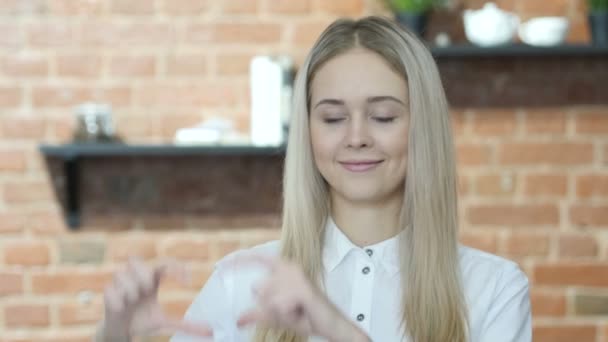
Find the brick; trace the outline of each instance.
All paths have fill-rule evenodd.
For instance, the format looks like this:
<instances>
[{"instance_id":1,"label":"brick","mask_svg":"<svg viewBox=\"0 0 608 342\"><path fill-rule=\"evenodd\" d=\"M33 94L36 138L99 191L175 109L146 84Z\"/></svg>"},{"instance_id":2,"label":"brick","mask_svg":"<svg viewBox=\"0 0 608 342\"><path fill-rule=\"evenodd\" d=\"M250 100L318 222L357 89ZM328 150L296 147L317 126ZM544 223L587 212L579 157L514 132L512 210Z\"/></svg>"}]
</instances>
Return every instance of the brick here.
<instances>
[{"instance_id":1,"label":"brick","mask_svg":"<svg viewBox=\"0 0 608 342\"><path fill-rule=\"evenodd\" d=\"M580 316L604 316L608 315L608 295L590 294L577 293L574 297L574 309L575 315Z\"/></svg>"},{"instance_id":2,"label":"brick","mask_svg":"<svg viewBox=\"0 0 608 342\"><path fill-rule=\"evenodd\" d=\"M491 253L497 253L497 234L493 233L464 231L460 233L459 239L461 243L467 246L485 251Z\"/></svg>"},{"instance_id":3,"label":"brick","mask_svg":"<svg viewBox=\"0 0 608 342\"><path fill-rule=\"evenodd\" d=\"M187 127L191 127L198 124L203 120L200 114L176 114L174 115L164 115L161 119L161 135L166 138L173 138L177 130L181 128ZM179 225L183 225L183 220L179 220L181 221L176 224L175 222L163 222L163 220L149 220L147 221L157 227L164 225L174 228Z\"/></svg>"},{"instance_id":4,"label":"brick","mask_svg":"<svg viewBox=\"0 0 608 342\"><path fill-rule=\"evenodd\" d=\"M22 172L26 170L26 164L25 151L14 149L9 150L0 150L0 172L4 173L7 172Z\"/></svg>"},{"instance_id":5,"label":"brick","mask_svg":"<svg viewBox=\"0 0 608 342\"><path fill-rule=\"evenodd\" d=\"M213 42L214 36L214 28L211 24L194 23L185 26L184 32L182 36L184 43L189 44L195 45L202 44L208 44Z\"/></svg>"},{"instance_id":6,"label":"brick","mask_svg":"<svg viewBox=\"0 0 608 342\"><path fill-rule=\"evenodd\" d=\"M576 132L580 134L604 134L608 133L608 110L601 111L597 110L599 111L593 112L581 113L576 116Z\"/></svg>"},{"instance_id":7,"label":"brick","mask_svg":"<svg viewBox=\"0 0 608 342\"><path fill-rule=\"evenodd\" d=\"M5 323L7 327L15 328L18 327L44 327L49 325L50 321L49 309L48 305L31 304L7 304L4 311Z\"/></svg>"},{"instance_id":8,"label":"brick","mask_svg":"<svg viewBox=\"0 0 608 342\"><path fill-rule=\"evenodd\" d=\"M94 1L85 1L63 0L47 0L49 13L54 15L61 16L71 16L98 15L103 14L104 2Z\"/></svg>"},{"instance_id":9,"label":"brick","mask_svg":"<svg viewBox=\"0 0 608 342\"><path fill-rule=\"evenodd\" d=\"M332 1L322 1L318 2L319 9L320 11L336 15L345 16L359 16L363 14L364 8L364 0L334 0Z\"/></svg>"},{"instance_id":10,"label":"brick","mask_svg":"<svg viewBox=\"0 0 608 342\"><path fill-rule=\"evenodd\" d=\"M561 235L559 238L558 252L560 257L567 258L587 257L592 258L598 256L598 242L596 238L590 235L577 234L573 233L570 233L565 235Z\"/></svg>"},{"instance_id":11,"label":"brick","mask_svg":"<svg viewBox=\"0 0 608 342\"><path fill-rule=\"evenodd\" d=\"M161 108L192 107L219 106L225 106L237 104L237 93L234 86L229 84L207 83L196 82L196 84L186 85L144 85L136 89L136 93L135 104L143 106L153 106Z\"/></svg>"},{"instance_id":12,"label":"brick","mask_svg":"<svg viewBox=\"0 0 608 342\"><path fill-rule=\"evenodd\" d=\"M50 86L36 87L33 89L32 100L34 106L39 107L72 107L81 103L91 101L102 102L110 104L115 107L118 106L129 106L131 103L131 89L128 87L120 86L105 88L92 88L86 87L64 86L55 85L57 86Z\"/></svg>"},{"instance_id":13,"label":"brick","mask_svg":"<svg viewBox=\"0 0 608 342\"><path fill-rule=\"evenodd\" d=\"M241 247L240 241L236 240L221 240L213 243L214 247L214 252L212 258L214 260L218 260L231 253L240 249Z\"/></svg>"},{"instance_id":14,"label":"brick","mask_svg":"<svg viewBox=\"0 0 608 342\"><path fill-rule=\"evenodd\" d=\"M507 165L553 165L557 166L564 165L581 165L593 163L593 144L589 143L506 143L499 146L498 154L500 163Z\"/></svg>"},{"instance_id":15,"label":"brick","mask_svg":"<svg viewBox=\"0 0 608 342\"><path fill-rule=\"evenodd\" d=\"M48 245L42 242L18 241L19 242L5 243L4 248L4 259L6 264L10 265L33 266L42 266L50 264L50 249Z\"/></svg>"},{"instance_id":16,"label":"brick","mask_svg":"<svg viewBox=\"0 0 608 342\"><path fill-rule=\"evenodd\" d=\"M215 26L214 41L221 44L231 44L235 43L244 44L268 44L273 43L277 44L280 42L282 29L279 24L263 23L219 23Z\"/></svg>"},{"instance_id":17,"label":"brick","mask_svg":"<svg viewBox=\"0 0 608 342\"><path fill-rule=\"evenodd\" d=\"M0 86L0 106L5 107L16 107L21 104L22 94L22 89L15 87L6 87Z\"/></svg>"},{"instance_id":18,"label":"brick","mask_svg":"<svg viewBox=\"0 0 608 342\"><path fill-rule=\"evenodd\" d=\"M564 293L556 293L555 291L551 291L532 289L530 294L530 298L533 317L562 317L566 315L566 297Z\"/></svg>"},{"instance_id":19,"label":"brick","mask_svg":"<svg viewBox=\"0 0 608 342\"><path fill-rule=\"evenodd\" d=\"M15 233L23 231L25 227L25 220L23 216L18 214L8 213L0 213L0 234L9 233Z\"/></svg>"},{"instance_id":20,"label":"brick","mask_svg":"<svg viewBox=\"0 0 608 342\"><path fill-rule=\"evenodd\" d=\"M568 16L569 12L570 2L569 0L553 0L548 2L528 1L519 1L519 11L529 15L538 16Z\"/></svg>"},{"instance_id":21,"label":"brick","mask_svg":"<svg viewBox=\"0 0 608 342\"><path fill-rule=\"evenodd\" d=\"M150 14L154 13L154 1L144 0L110 0L110 9L112 13L119 14L135 15Z\"/></svg>"},{"instance_id":22,"label":"brick","mask_svg":"<svg viewBox=\"0 0 608 342\"><path fill-rule=\"evenodd\" d=\"M583 204L585 205L573 205L570 209L570 220L573 225L582 226L608 226L608 206L599 206L589 205Z\"/></svg>"},{"instance_id":23,"label":"brick","mask_svg":"<svg viewBox=\"0 0 608 342\"><path fill-rule=\"evenodd\" d=\"M461 196L465 196L469 194L471 186L471 182L469 178L464 175L459 175L458 182L458 187L459 195Z\"/></svg>"},{"instance_id":24,"label":"brick","mask_svg":"<svg viewBox=\"0 0 608 342\"><path fill-rule=\"evenodd\" d=\"M0 137L8 139L32 139L41 140L44 138L46 129L45 121L43 119L31 116L27 117L13 116L4 116L0 126Z\"/></svg>"},{"instance_id":25,"label":"brick","mask_svg":"<svg viewBox=\"0 0 608 342\"><path fill-rule=\"evenodd\" d=\"M588 262L584 263L578 262L579 263L538 264L534 267L533 276L536 285L570 286L608 287L608 265L606 264Z\"/></svg>"},{"instance_id":26,"label":"brick","mask_svg":"<svg viewBox=\"0 0 608 342\"><path fill-rule=\"evenodd\" d=\"M294 31L294 42L296 45L303 46L307 48L311 47L315 41L319 38L320 34L328 27L331 22L330 20L322 20L316 19L313 21L307 21L295 24Z\"/></svg>"},{"instance_id":27,"label":"brick","mask_svg":"<svg viewBox=\"0 0 608 342\"><path fill-rule=\"evenodd\" d=\"M176 55L168 56L166 62L166 72L168 75L183 76L190 76L195 77L205 75L209 72L208 63L208 58L206 54L184 54L180 55Z\"/></svg>"},{"instance_id":28,"label":"brick","mask_svg":"<svg viewBox=\"0 0 608 342\"><path fill-rule=\"evenodd\" d=\"M74 46L78 43L77 38L77 28L73 22L58 22L54 21L53 23L39 22L32 22L27 27L27 34L29 43L34 47L53 47Z\"/></svg>"},{"instance_id":29,"label":"brick","mask_svg":"<svg viewBox=\"0 0 608 342\"><path fill-rule=\"evenodd\" d=\"M2 0L0 3L0 14L5 15L18 16L29 15L44 14L46 9L44 0Z\"/></svg>"},{"instance_id":30,"label":"brick","mask_svg":"<svg viewBox=\"0 0 608 342\"><path fill-rule=\"evenodd\" d=\"M593 325L578 325L561 323L560 325L535 325L533 329L534 342L570 342L574 341L579 342L596 342L597 334L597 328Z\"/></svg>"},{"instance_id":31,"label":"brick","mask_svg":"<svg viewBox=\"0 0 608 342\"><path fill-rule=\"evenodd\" d=\"M556 109L536 110L529 110L525 115L524 131L528 134L565 134L566 126L566 116L562 109L554 108Z\"/></svg>"},{"instance_id":32,"label":"brick","mask_svg":"<svg viewBox=\"0 0 608 342\"><path fill-rule=\"evenodd\" d=\"M26 42L26 36L21 24L17 20L9 23L0 23L0 47L15 49L25 46Z\"/></svg>"},{"instance_id":33,"label":"brick","mask_svg":"<svg viewBox=\"0 0 608 342\"><path fill-rule=\"evenodd\" d=\"M5 296L16 295L22 294L24 290L23 285L23 276L22 272L18 272L0 271L0 298Z\"/></svg>"},{"instance_id":34,"label":"brick","mask_svg":"<svg viewBox=\"0 0 608 342\"><path fill-rule=\"evenodd\" d=\"M49 62L45 56L28 53L19 53L10 55L4 58L2 65L2 72L6 75L10 77L22 78L25 77L46 77L49 73Z\"/></svg>"},{"instance_id":35,"label":"brick","mask_svg":"<svg viewBox=\"0 0 608 342\"><path fill-rule=\"evenodd\" d=\"M457 144L457 161L459 165L468 166L476 166L490 163L492 151L491 146L487 145L475 144Z\"/></svg>"},{"instance_id":36,"label":"brick","mask_svg":"<svg viewBox=\"0 0 608 342\"><path fill-rule=\"evenodd\" d=\"M465 129L465 125L467 125L467 113L463 111L453 109L449 110L451 111L450 116L452 124L452 128L456 139L457 140L464 135Z\"/></svg>"},{"instance_id":37,"label":"brick","mask_svg":"<svg viewBox=\"0 0 608 342\"><path fill-rule=\"evenodd\" d=\"M510 196L514 194L517 182L516 177L512 174L508 174L488 174L478 175L475 179L475 188L478 195L485 196Z\"/></svg>"},{"instance_id":38,"label":"brick","mask_svg":"<svg viewBox=\"0 0 608 342\"><path fill-rule=\"evenodd\" d=\"M275 14L308 14L311 10L311 0L274 0L267 3L267 8L270 13Z\"/></svg>"},{"instance_id":39,"label":"brick","mask_svg":"<svg viewBox=\"0 0 608 342\"><path fill-rule=\"evenodd\" d=\"M20 204L34 202L50 201L53 200L53 194L47 181L22 181L15 183L7 183L4 187L4 196L7 203Z\"/></svg>"},{"instance_id":40,"label":"brick","mask_svg":"<svg viewBox=\"0 0 608 342\"><path fill-rule=\"evenodd\" d=\"M69 239L65 238L60 240L58 245L59 249L59 262L63 264L89 264L98 265L102 263L105 255L106 245L104 241L99 239L91 238Z\"/></svg>"},{"instance_id":41,"label":"brick","mask_svg":"<svg viewBox=\"0 0 608 342\"><path fill-rule=\"evenodd\" d=\"M485 136L493 136L510 135L514 133L516 128L516 119L514 111L495 110L490 111L478 111L474 113L472 124L473 122L473 132L478 135Z\"/></svg>"},{"instance_id":42,"label":"brick","mask_svg":"<svg viewBox=\"0 0 608 342\"><path fill-rule=\"evenodd\" d=\"M587 18L576 17L572 18L571 16L570 21L570 25L566 39L566 43L586 43L590 42L591 38L591 31L588 23ZM582 3L585 1L574 1L577 3Z\"/></svg>"},{"instance_id":43,"label":"brick","mask_svg":"<svg viewBox=\"0 0 608 342\"><path fill-rule=\"evenodd\" d=\"M589 198L593 197L604 198L608 198L608 174L586 174L584 175L580 175L576 177L576 186L577 196L580 198Z\"/></svg>"},{"instance_id":44,"label":"brick","mask_svg":"<svg viewBox=\"0 0 608 342\"><path fill-rule=\"evenodd\" d=\"M82 45L89 47L106 47L115 49L120 47L123 48L148 47L158 49L159 46L174 46L177 37L176 26L169 22L145 21L135 21L113 22L110 24L104 21L90 21L82 23Z\"/></svg>"},{"instance_id":45,"label":"brick","mask_svg":"<svg viewBox=\"0 0 608 342\"><path fill-rule=\"evenodd\" d=\"M69 270L64 270L53 272L34 272L32 275L32 292L35 294L74 294L80 291L88 290L94 292L101 293L105 287L112 279L112 274L107 271L83 271L76 269Z\"/></svg>"},{"instance_id":46,"label":"brick","mask_svg":"<svg viewBox=\"0 0 608 342\"><path fill-rule=\"evenodd\" d=\"M126 77L153 77L156 72L156 62L154 56L113 56L110 60L109 72L111 76Z\"/></svg>"},{"instance_id":47,"label":"brick","mask_svg":"<svg viewBox=\"0 0 608 342\"><path fill-rule=\"evenodd\" d=\"M157 256L156 241L153 237L133 236L125 236L123 237L113 237L108 244L108 256L111 260L122 261L126 261L131 256L136 256L145 260L153 259Z\"/></svg>"},{"instance_id":48,"label":"brick","mask_svg":"<svg viewBox=\"0 0 608 342\"><path fill-rule=\"evenodd\" d=\"M209 0L164 0L163 3L163 11L168 14L173 15L177 15L196 16L201 14L208 9L209 5Z\"/></svg>"},{"instance_id":49,"label":"brick","mask_svg":"<svg viewBox=\"0 0 608 342\"><path fill-rule=\"evenodd\" d=\"M97 55L61 55L57 57L57 72L60 77L81 78L98 78L101 74L101 57Z\"/></svg>"},{"instance_id":50,"label":"brick","mask_svg":"<svg viewBox=\"0 0 608 342\"><path fill-rule=\"evenodd\" d=\"M231 76L236 75L248 75L251 60L255 55L251 53L225 53L217 56L216 62L218 74Z\"/></svg>"},{"instance_id":51,"label":"brick","mask_svg":"<svg viewBox=\"0 0 608 342\"><path fill-rule=\"evenodd\" d=\"M182 238L181 238L168 241L161 250L162 255L181 260L190 260L200 262L208 260L210 255L209 248L209 243L206 241L197 241L192 239Z\"/></svg>"},{"instance_id":52,"label":"brick","mask_svg":"<svg viewBox=\"0 0 608 342\"><path fill-rule=\"evenodd\" d=\"M528 205L472 205L465 211L469 222L475 225L493 225L511 227L545 225L556 226L559 224L559 211L556 205L548 204L532 204Z\"/></svg>"},{"instance_id":53,"label":"brick","mask_svg":"<svg viewBox=\"0 0 608 342\"><path fill-rule=\"evenodd\" d=\"M525 176L524 187L524 194L529 197L534 197L551 196L562 197L566 196L568 189L568 180L566 174L548 173L531 173Z\"/></svg>"},{"instance_id":54,"label":"brick","mask_svg":"<svg viewBox=\"0 0 608 342\"><path fill-rule=\"evenodd\" d=\"M160 304L164 311L169 317L178 318L183 317L186 311L192 302L193 298L179 299L168 299L160 298Z\"/></svg>"},{"instance_id":55,"label":"brick","mask_svg":"<svg viewBox=\"0 0 608 342\"><path fill-rule=\"evenodd\" d=\"M62 326L67 326L89 324L93 324L99 321L103 318L103 304L99 301L94 301L91 303L86 304L73 300L63 300L58 306L58 310L59 324Z\"/></svg>"},{"instance_id":56,"label":"brick","mask_svg":"<svg viewBox=\"0 0 608 342\"><path fill-rule=\"evenodd\" d=\"M542 257L547 257L550 249L550 242L548 234L518 233L513 232L506 237L505 248L505 253L510 256L517 257L525 257L529 256Z\"/></svg>"},{"instance_id":57,"label":"brick","mask_svg":"<svg viewBox=\"0 0 608 342\"><path fill-rule=\"evenodd\" d=\"M221 3L221 11L225 13L234 14L255 14L258 9L258 1L252 0L223 0Z\"/></svg>"},{"instance_id":58,"label":"brick","mask_svg":"<svg viewBox=\"0 0 608 342\"><path fill-rule=\"evenodd\" d=\"M62 214L56 211L42 211L29 214L27 218L25 218L25 226L32 231L37 234L44 235L57 235L67 231L67 225Z\"/></svg>"}]
</instances>

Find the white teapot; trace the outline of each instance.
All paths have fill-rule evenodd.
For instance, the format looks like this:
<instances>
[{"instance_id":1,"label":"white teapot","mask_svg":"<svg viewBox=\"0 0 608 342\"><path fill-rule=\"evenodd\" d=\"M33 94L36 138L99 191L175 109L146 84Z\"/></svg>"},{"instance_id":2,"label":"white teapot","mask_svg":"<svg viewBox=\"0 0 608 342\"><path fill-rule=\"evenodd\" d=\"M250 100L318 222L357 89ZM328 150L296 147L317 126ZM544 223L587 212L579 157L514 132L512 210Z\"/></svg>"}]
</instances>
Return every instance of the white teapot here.
<instances>
[{"instance_id":1,"label":"white teapot","mask_svg":"<svg viewBox=\"0 0 608 342\"><path fill-rule=\"evenodd\" d=\"M511 42L517 31L520 21L519 17L513 13L501 10L495 4L490 2L485 4L481 10L465 10L463 16L466 36L468 40L474 44L485 47L505 44Z\"/></svg>"}]
</instances>

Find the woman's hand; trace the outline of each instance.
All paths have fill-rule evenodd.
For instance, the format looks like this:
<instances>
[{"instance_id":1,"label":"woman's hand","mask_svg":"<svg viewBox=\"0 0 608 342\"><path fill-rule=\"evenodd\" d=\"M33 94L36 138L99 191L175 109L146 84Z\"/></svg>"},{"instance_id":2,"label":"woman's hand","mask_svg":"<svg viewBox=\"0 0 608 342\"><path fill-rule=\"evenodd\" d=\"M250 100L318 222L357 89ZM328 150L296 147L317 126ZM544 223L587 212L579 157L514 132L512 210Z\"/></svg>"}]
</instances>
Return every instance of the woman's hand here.
<instances>
[{"instance_id":1,"label":"woman's hand","mask_svg":"<svg viewBox=\"0 0 608 342\"><path fill-rule=\"evenodd\" d=\"M332 341L369 341L368 337L350 320L341 313L317 287L312 284L297 264L262 255L250 255L239 257L233 261L237 264L248 264L255 263L263 266L270 270L269 276L253 290L257 300L257 306L241 315L238 320L238 327L254 323L260 323L270 327L291 329L304 336L320 336Z\"/></svg>"},{"instance_id":2,"label":"woman's hand","mask_svg":"<svg viewBox=\"0 0 608 342\"><path fill-rule=\"evenodd\" d=\"M167 264L151 269L139 260L131 258L128 263L126 269L115 274L112 282L105 290L104 296L105 316L98 341L130 341L132 336L147 336L162 333L173 333L179 331L195 336L206 337L212 336L211 329L207 326L201 325L168 318L162 310L157 298L159 284L161 279L169 273L181 273L183 279L184 271Z\"/></svg>"}]
</instances>

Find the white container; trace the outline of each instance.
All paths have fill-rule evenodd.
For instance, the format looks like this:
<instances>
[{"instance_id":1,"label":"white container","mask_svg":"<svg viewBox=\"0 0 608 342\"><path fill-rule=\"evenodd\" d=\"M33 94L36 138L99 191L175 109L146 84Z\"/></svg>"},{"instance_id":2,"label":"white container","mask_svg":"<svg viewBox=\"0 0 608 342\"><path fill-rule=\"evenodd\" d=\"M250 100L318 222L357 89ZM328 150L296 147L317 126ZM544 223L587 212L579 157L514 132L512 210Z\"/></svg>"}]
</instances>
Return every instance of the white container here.
<instances>
[{"instance_id":1,"label":"white container","mask_svg":"<svg viewBox=\"0 0 608 342\"><path fill-rule=\"evenodd\" d=\"M257 146L279 146L284 142L283 121L281 110L281 103L282 99L281 94L282 86L282 70L281 65L268 56L257 56L252 59L250 66L251 112L250 132L252 145Z\"/></svg>"},{"instance_id":2,"label":"white container","mask_svg":"<svg viewBox=\"0 0 608 342\"><path fill-rule=\"evenodd\" d=\"M538 17L529 20L521 25L519 29L519 37L525 44L536 46L555 46L563 43L568 32L569 26L569 22L567 18L563 17Z\"/></svg>"},{"instance_id":3,"label":"white container","mask_svg":"<svg viewBox=\"0 0 608 342\"><path fill-rule=\"evenodd\" d=\"M466 10L463 15L465 33L468 40L474 44L479 46L486 47L501 45L506 44L511 42L517 31L519 24L519 17L513 13L502 10L493 3L485 3L482 9L476 10Z\"/></svg>"}]
</instances>

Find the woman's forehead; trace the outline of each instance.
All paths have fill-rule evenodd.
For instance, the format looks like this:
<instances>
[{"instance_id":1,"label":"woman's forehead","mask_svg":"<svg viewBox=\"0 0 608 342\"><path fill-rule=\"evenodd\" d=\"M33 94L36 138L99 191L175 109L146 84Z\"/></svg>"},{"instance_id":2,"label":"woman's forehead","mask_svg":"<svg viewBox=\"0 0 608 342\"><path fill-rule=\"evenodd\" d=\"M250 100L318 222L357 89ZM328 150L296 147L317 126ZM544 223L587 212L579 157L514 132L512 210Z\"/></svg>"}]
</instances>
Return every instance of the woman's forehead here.
<instances>
[{"instance_id":1,"label":"woman's forehead","mask_svg":"<svg viewBox=\"0 0 608 342\"><path fill-rule=\"evenodd\" d=\"M326 97L344 100L366 98L373 96L392 96L406 102L407 92L407 87L405 79L391 67L389 63L380 55L367 49L356 48L332 58L318 68L311 82L311 98L313 102Z\"/></svg>"}]
</instances>

